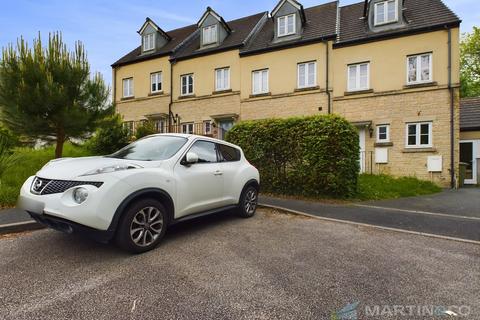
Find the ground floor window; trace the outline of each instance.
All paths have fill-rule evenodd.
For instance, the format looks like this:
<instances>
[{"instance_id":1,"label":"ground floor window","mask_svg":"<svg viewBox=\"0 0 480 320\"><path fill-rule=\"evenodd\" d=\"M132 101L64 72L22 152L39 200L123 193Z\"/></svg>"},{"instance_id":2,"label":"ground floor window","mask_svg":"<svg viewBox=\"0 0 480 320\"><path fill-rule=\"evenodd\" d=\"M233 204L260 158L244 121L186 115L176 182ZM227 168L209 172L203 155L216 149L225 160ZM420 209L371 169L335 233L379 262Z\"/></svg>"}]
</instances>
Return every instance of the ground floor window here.
<instances>
[{"instance_id":1,"label":"ground floor window","mask_svg":"<svg viewBox=\"0 0 480 320\"><path fill-rule=\"evenodd\" d=\"M129 134L129 135L133 135L135 131L135 122L133 121L128 121L123 123L124 128L126 128Z\"/></svg>"},{"instance_id":2,"label":"ground floor window","mask_svg":"<svg viewBox=\"0 0 480 320\"><path fill-rule=\"evenodd\" d=\"M409 148L428 147L432 147L432 122L422 122L418 123L407 123L406 128L406 146Z\"/></svg>"},{"instance_id":3,"label":"ground floor window","mask_svg":"<svg viewBox=\"0 0 480 320\"><path fill-rule=\"evenodd\" d=\"M387 124L383 124L385 125L378 125L377 128L377 142L379 143L390 142L390 126Z\"/></svg>"},{"instance_id":4,"label":"ground floor window","mask_svg":"<svg viewBox=\"0 0 480 320\"><path fill-rule=\"evenodd\" d=\"M155 120L154 123L156 132L161 133L166 133L165 127L166 129L165 121L166 123L165 119L158 119L160 120Z\"/></svg>"},{"instance_id":5,"label":"ground floor window","mask_svg":"<svg viewBox=\"0 0 480 320\"><path fill-rule=\"evenodd\" d=\"M182 126L182 133L187 134L193 134L194 132L194 123L184 123L180 126Z\"/></svg>"},{"instance_id":6,"label":"ground floor window","mask_svg":"<svg viewBox=\"0 0 480 320\"><path fill-rule=\"evenodd\" d=\"M209 120L203 122L203 127L204 131L203 129L205 135L208 135L212 133L212 122Z\"/></svg>"}]
</instances>

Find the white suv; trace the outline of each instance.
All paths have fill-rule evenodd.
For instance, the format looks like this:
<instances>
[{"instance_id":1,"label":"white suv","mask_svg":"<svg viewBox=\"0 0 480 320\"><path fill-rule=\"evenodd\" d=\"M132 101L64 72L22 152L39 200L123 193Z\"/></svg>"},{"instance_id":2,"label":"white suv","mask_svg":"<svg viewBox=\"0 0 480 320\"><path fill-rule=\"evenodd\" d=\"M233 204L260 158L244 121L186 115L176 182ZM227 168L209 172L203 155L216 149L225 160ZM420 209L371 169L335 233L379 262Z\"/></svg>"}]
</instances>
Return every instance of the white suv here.
<instances>
[{"instance_id":1,"label":"white suv","mask_svg":"<svg viewBox=\"0 0 480 320\"><path fill-rule=\"evenodd\" d=\"M19 206L25 210L37 221L52 228L69 233L81 232L102 242L107 242L113 239L123 248L132 252L145 252L155 247L165 234L167 227L173 223L228 209L236 209L241 217L251 217L255 213L259 188L259 171L245 159L243 152L238 146L222 141L201 136L178 134L161 134L147 137L131 144L112 155L100 157L68 158L52 160L35 175L27 179L20 192Z\"/></svg>"}]
</instances>

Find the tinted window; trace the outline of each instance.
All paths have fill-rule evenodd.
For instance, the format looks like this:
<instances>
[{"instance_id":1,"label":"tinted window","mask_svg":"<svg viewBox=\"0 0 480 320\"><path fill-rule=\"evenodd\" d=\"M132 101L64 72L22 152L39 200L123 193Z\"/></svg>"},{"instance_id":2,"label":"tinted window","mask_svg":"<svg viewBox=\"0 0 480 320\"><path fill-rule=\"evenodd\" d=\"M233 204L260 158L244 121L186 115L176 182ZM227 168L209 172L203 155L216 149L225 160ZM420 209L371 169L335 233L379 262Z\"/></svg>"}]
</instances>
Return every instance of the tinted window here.
<instances>
[{"instance_id":1,"label":"tinted window","mask_svg":"<svg viewBox=\"0 0 480 320\"><path fill-rule=\"evenodd\" d=\"M226 145L220 144L218 144L218 147L223 161L239 161L240 159L240 151L237 149Z\"/></svg>"},{"instance_id":2,"label":"tinted window","mask_svg":"<svg viewBox=\"0 0 480 320\"><path fill-rule=\"evenodd\" d=\"M186 138L170 136L154 136L139 140L131 144L111 155L109 157L121 159L148 161L164 160L173 156L185 144L187 140Z\"/></svg>"},{"instance_id":3,"label":"tinted window","mask_svg":"<svg viewBox=\"0 0 480 320\"><path fill-rule=\"evenodd\" d=\"M198 156L198 163L212 163L217 162L217 156L216 147L214 143L205 141L198 141L196 142L195 142L190 150L190 152L195 152Z\"/></svg>"}]
</instances>

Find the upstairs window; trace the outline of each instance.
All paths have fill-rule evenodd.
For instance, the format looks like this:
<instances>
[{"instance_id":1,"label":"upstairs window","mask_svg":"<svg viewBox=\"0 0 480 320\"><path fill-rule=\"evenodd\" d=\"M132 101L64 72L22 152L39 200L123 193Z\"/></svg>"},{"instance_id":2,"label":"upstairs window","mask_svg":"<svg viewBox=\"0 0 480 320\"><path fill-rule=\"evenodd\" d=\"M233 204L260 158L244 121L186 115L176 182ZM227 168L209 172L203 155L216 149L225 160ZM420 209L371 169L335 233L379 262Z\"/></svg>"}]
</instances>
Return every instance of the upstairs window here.
<instances>
[{"instance_id":1,"label":"upstairs window","mask_svg":"<svg viewBox=\"0 0 480 320\"><path fill-rule=\"evenodd\" d=\"M212 25L203 28L203 45L205 45L212 44L217 42L217 25Z\"/></svg>"},{"instance_id":2,"label":"upstairs window","mask_svg":"<svg viewBox=\"0 0 480 320\"><path fill-rule=\"evenodd\" d=\"M432 56L431 52L426 54L416 55L407 57L407 84L427 83L432 81Z\"/></svg>"},{"instance_id":3,"label":"upstairs window","mask_svg":"<svg viewBox=\"0 0 480 320\"><path fill-rule=\"evenodd\" d=\"M216 69L215 72L215 89L216 91L220 91L229 90L230 88L230 69L228 68L223 68L219 69Z\"/></svg>"},{"instance_id":4,"label":"upstairs window","mask_svg":"<svg viewBox=\"0 0 480 320\"><path fill-rule=\"evenodd\" d=\"M296 33L295 26L295 14L292 14L284 16L278 18L278 36L280 37L289 35L294 34Z\"/></svg>"},{"instance_id":5,"label":"upstairs window","mask_svg":"<svg viewBox=\"0 0 480 320\"><path fill-rule=\"evenodd\" d=\"M398 11L397 0L391 0L375 3L375 8L374 12L375 20L375 26L380 25L398 21Z\"/></svg>"},{"instance_id":6,"label":"upstairs window","mask_svg":"<svg viewBox=\"0 0 480 320\"><path fill-rule=\"evenodd\" d=\"M148 34L143 36L143 50L145 51L149 51L154 49L155 45L155 35L152 33Z\"/></svg>"},{"instance_id":7,"label":"upstairs window","mask_svg":"<svg viewBox=\"0 0 480 320\"><path fill-rule=\"evenodd\" d=\"M193 80L194 82L193 74L190 74L186 75L182 75L181 78L181 94L182 96L187 95L192 95L194 92L194 85Z\"/></svg>"},{"instance_id":8,"label":"upstairs window","mask_svg":"<svg viewBox=\"0 0 480 320\"><path fill-rule=\"evenodd\" d=\"M348 91L360 91L369 89L369 63L359 63L361 64L348 65Z\"/></svg>"},{"instance_id":9,"label":"upstairs window","mask_svg":"<svg viewBox=\"0 0 480 320\"><path fill-rule=\"evenodd\" d=\"M162 91L162 74L161 72L151 73L151 93L157 93Z\"/></svg>"},{"instance_id":10,"label":"upstairs window","mask_svg":"<svg viewBox=\"0 0 480 320\"><path fill-rule=\"evenodd\" d=\"M127 98L132 97L134 96L133 87L133 78L129 78L127 79L123 79L123 98Z\"/></svg>"},{"instance_id":11,"label":"upstairs window","mask_svg":"<svg viewBox=\"0 0 480 320\"><path fill-rule=\"evenodd\" d=\"M305 63L302 63L298 64L298 85L297 83L298 88L302 88L315 87L316 85L316 72L317 66L316 62L309 62Z\"/></svg>"},{"instance_id":12,"label":"upstairs window","mask_svg":"<svg viewBox=\"0 0 480 320\"><path fill-rule=\"evenodd\" d=\"M269 89L268 81L269 73L268 69L263 70L255 71L252 74L252 80L253 84L252 93L255 95L268 93Z\"/></svg>"}]
</instances>

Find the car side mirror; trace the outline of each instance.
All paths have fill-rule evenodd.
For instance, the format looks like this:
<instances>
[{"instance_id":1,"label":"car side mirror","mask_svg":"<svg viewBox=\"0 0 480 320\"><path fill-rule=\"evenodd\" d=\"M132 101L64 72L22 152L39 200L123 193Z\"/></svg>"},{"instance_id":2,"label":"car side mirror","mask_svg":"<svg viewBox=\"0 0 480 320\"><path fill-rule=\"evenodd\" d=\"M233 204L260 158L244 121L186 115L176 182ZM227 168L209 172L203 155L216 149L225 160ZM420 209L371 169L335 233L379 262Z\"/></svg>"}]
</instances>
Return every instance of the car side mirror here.
<instances>
[{"instance_id":1,"label":"car side mirror","mask_svg":"<svg viewBox=\"0 0 480 320\"><path fill-rule=\"evenodd\" d=\"M197 154L193 152L188 152L185 157L184 163L185 165L189 165L197 163L199 159Z\"/></svg>"}]
</instances>

